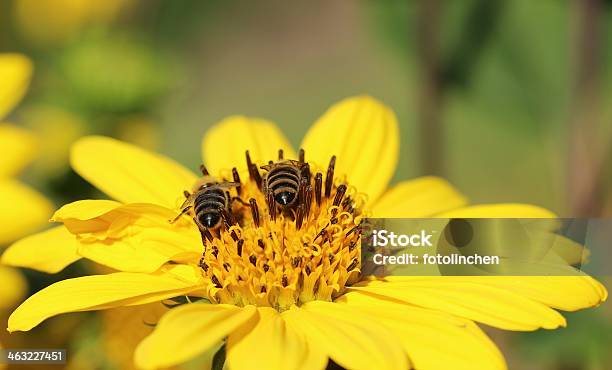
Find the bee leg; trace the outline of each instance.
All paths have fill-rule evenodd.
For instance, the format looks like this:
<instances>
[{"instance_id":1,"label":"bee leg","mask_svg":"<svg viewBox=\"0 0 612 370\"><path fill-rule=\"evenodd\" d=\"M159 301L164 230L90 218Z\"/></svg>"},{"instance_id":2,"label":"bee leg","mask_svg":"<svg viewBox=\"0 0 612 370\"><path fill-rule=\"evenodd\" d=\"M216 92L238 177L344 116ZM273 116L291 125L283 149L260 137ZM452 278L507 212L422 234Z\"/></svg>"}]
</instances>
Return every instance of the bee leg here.
<instances>
[{"instance_id":1,"label":"bee leg","mask_svg":"<svg viewBox=\"0 0 612 370\"><path fill-rule=\"evenodd\" d=\"M235 196L231 198L232 203L233 202L235 201L240 203L244 206L250 206L250 203L245 202L243 199L237 196Z\"/></svg>"},{"instance_id":2,"label":"bee leg","mask_svg":"<svg viewBox=\"0 0 612 370\"><path fill-rule=\"evenodd\" d=\"M225 209L221 209L220 212L222 217L224 221L225 226L228 231L230 227L236 223L234 218L230 212L229 212Z\"/></svg>"},{"instance_id":3,"label":"bee leg","mask_svg":"<svg viewBox=\"0 0 612 370\"><path fill-rule=\"evenodd\" d=\"M257 228L258 227L260 226L260 220L259 211L256 200L253 198L251 198L249 202L250 204L251 212L253 220Z\"/></svg>"},{"instance_id":4,"label":"bee leg","mask_svg":"<svg viewBox=\"0 0 612 370\"><path fill-rule=\"evenodd\" d=\"M240 184L241 184L241 180L237 169L235 166L232 170L233 181L238 184L236 187L237 194L240 195L242 191Z\"/></svg>"},{"instance_id":5,"label":"bee leg","mask_svg":"<svg viewBox=\"0 0 612 370\"><path fill-rule=\"evenodd\" d=\"M205 166L203 165L205 164L201 164L200 166L200 170L203 176L209 176L209 172Z\"/></svg>"},{"instance_id":6,"label":"bee leg","mask_svg":"<svg viewBox=\"0 0 612 370\"><path fill-rule=\"evenodd\" d=\"M212 235L208 229L204 227L199 227L199 229L201 236L202 242L204 249L203 256L206 254L207 246L213 240L213 236Z\"/></svg>"},{"instance_id":7,"label":"bee leg","mask_svg":"<svg viewBox=\"0 0 612 370\"><path fill-rule=\"evenodd\" d=\"M192 207L191 205L182 209L182 210L174 219L170 220L169 219L169 223L173 224L182 216L189 211Z\"/></svg>"},{"instance_id":8,"label":"bee leg","mask_svg":"<svg viewBox=\"0 0 612 370\"><path fill-rule=\"evenodd\" d=\"M266 200L267 200L270 217L273 220L277 219L276 218L276 205L273 194L272 189L268 189L266 196Z\"/></svg>"}]
</instances>

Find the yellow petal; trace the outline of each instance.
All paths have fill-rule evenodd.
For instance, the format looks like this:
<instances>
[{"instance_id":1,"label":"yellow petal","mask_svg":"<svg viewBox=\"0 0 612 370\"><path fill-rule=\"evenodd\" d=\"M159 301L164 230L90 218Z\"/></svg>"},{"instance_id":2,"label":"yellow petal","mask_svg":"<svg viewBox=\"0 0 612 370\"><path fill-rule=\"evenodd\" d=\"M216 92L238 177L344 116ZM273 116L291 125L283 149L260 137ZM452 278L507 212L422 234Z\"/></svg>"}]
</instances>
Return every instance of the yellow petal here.
<instances>
[{"instance_id":1,"label":"yellow petal","mask_svg":"<svg viewBox=\"0 0 612 370\"><path fill-rule=\"evenodd\" d=\"M288 325L305 336L311 346L322 352L327 353L331 359L344 368L353 369L404 369L409 368L407 358L397 338L383 326L374 324L368 317L342 305L330 302L314 301L306 304L300 308L294 307L282 314Z\"/></svg>"},{"instance_id":2,"label":"yellow petal","mask_svg":"<svg viewBox=\"0 0 612 370\"><path fill-rule=\"evenodd\" d=\"M153 228L144 230L137 235L122 238L115 240L107 240L92 242L81 242L78 248L78 255L98 263L120 271L149 273L155 271L165 263L171 260L198 260L201 256L203 249L200 238L194 240L180 233ZM191 251L186 249L192 247Z\"/></svg>"},{"instance_id":3,"label":"yellow petal","mask_svg":"<svg viewBox=\"0 0 612 370\"><path fill-rule=\"evenodd\" d=\"M122 204L118 202L109 200L82 200L74 202L65 205L55 212L52 218L52 221L57 222L64 222L69 219L82 220L89 220L103 215L122 206Z\"/></svg>"},{"instance_id":4,"label":"yellow petal","mask_svg":"<svg viewBox=\"0 0 612 370\"><path fill-rule=\"evenodd\" d=\"M87 276L60 281L38 292L30 297L12 313L8 321L8 331L27 331L48 318L62 313L93 310L121 306L149 303L188 293L197 288L197 281L190 281L179 278L170 272L156 275L120 272L104 275Z\"/></svg>"},{"instance_id":5,"label":"yellow petal","mask_svg":"<svg viewBox=\"0 0 612 370\"><path fill-rule=\"evenodd\" d=\"M438 214L436 217L445 218L556 218L557 216L553 213L541 207L525 204L515 204L509 203L507 204L495 204L477 205L465 207Z\"/></svg>"},{"instance_id":6,"label":"yellow petal","mask_svg":"<svg viewBox=\"0 0 612 370\"><path fill-rule=\"evenodd\" d=\"M5 309L12 306L22 299L26 292L27 288L27 284L22 274L18 270L11 268L0 266L0 309Z\"/></svg>"},{"instance_id":7,"label":"yellow petal","mask_svg":"<svg viewBox=\"0 0 612 370\"><path fill-rule=\"evenodd\" d=\"M78 243L74 235L68 232L66 228L62 226L58 226L40 233L35 234L20 240L13 244L3 253L1 261L3 264L20 267L25 267L49 273L57 273L73 262L77 261L80 257L77 253Z\"/></svg>"},{"instance_id":8,"label":"yellow petal","mask_svg":"<svg viewBox=\"0 0 612 370\"><path fill-rule=\"evenodd\" d=\"M460 318L446 313L374 298L357 292L351 292L339 298L337 303L346 305L368 316L371 321L383 324L399 338L415 369L442 370L451 368L459 370L486 369L506 369L505 362L502 355L490 339L472 321Z\"/></svg>"},{"instance_id":9,"label":"yellow petal","mask_svg":"<svg viewBox=\"0 0 612 370\"><path fill-rule=\"evenodd\" d=\"M21 99L27 90L31 77L33 68L32 61L23 55L14 53L5 53L0 55L0 81L3 81L0 84L0 119L2 119Z\"/></svg>"},{"instance_id":10,"label":"yellow petal","mask_svg":"<svg viewBox=\"0 0 612 370\"><path fill-rule=\"evenodd\" d=\"M366 193L371 201L375 201L384 191L393 175L397 165L399 154L399 130L396 116L392 110L378 101L368 96L359 96L346 99L332 106L308 131L303 141L302 146L305 150L307 161L316 163L320 167L326 168L332 155L337 155L336 172L339 177L346 175L349 183L355 186L358 191Z\"/></svg>"},{"instance_id":11,"label":"yellow petal","mask_svg":"<svg viewBox=\"0 0 612 370\"><path fill-rule=\"evenodd\" d=\"M254 364L265 364L267 370L319 370L324 369L327 363L327 357L324 353L316 351L310 348L304 337L287 325L277 311L269 307L258 307L259 319L254 326L243 326L229 336L227 344L227 363L230 368L236 370L245 370L252 369ZM257 352L252 350L258 348Z\"/></svg>"},{"instance_id":12,"label":"yellow petal","mask_svg":"<svg viewBox=\"0 0 612 370\"><path fill-rule=\"evenodd\" d=\"M212 347L257 315L257 311L253 305L241 308L236 306L223 304L187 304L172 310L161 318L153 333L142 341L135 351L135 363L139 368L148 369L164 368L179 364L192 358Z\"/></svg>"},{"instance_id":13,"label":"yellow petal","mask_svg":"<svg viewBox=\"0 0 612 370\"><path fill-rule=\"evenodd\" d=\"M2 180L0 183L0 226L0 245L8 243L17 239L41 227L46 224L52 211L52 204L44 197L34 190L19 182L12 180Z\"/></svg>"},{"instance_id":14,"label":"yellow petal","mask_svg":"<svg viewBox=\"0 0 612 370\"><path fill-rule=\"evenodd\" d=\"M194 223L190 219L182 220L172 225L167 221L175 217L175 211L152 204L132 204L122 205L118 202L99 200L84 200L65 205L53 215L53 220L63 222L67 229L79 238L78 254L84 257L117 270L128 272L153 272L166 262L173 260L199 259L203 249L200 235Z\"/></svg>"},{"instance_id":15,"label":"yellow petal","mask_svg":"<svg viewBox=\"0 0 612 370\"><path fill-rule=\"evenodd\" d=\"M507 330L513 330L528 331L540 328L553 329L565 325L565 319L557 312L538 302L534 301L514 292L486 285L471 283L445 276L417 279L401 283L385 282L351 288L358 291L393 300L397 300L421 307L437 310L483 323L488 325Z\"/></svg>"},{"instance_id":16,"label":"yellow petal","mask_svg":"<svg viewBox=\"0 0 612 370\"><path fill-rule=\"evenodd\" d=\"M445 180L437 177L422 177L416 179L402 182L385 192L381 198L372 205L372 212L374 217L383 218L410 218L429 217L436 214L463 206L467 203L467 199Z\"/></svg>"},{"instance_id":17,"label":"yellow petal","mask_svg":"<svg viewBox=\"0 0 612 370\"><path fill-rule=\"evenodd\" d=\"M196 176L179 164L165 157L114 139L98 136L91 136L80 139L72 146L70 159L72 166L76 172L93 185L113 198L124 203L151 203L173 208L180 204L184 190L190 190L196 180Z\"/></svg>"},{"instance_id":18,"label":"yellow petal","mask_svg":"<svg viewBox=\"0 0 612 370\"><path fill-rule=\"evenodd\" d=\"M607 299L607 290L601 283L589 276L501 276L497 277L479 276L454 277L454 279L471 283L487 285L501 289L507 290L554 308L566 311L574 311L599 305Z\"/></svg>"},{"instance_id":19,"label":"yellow petal","mask_svg":"<svg viewBox=\"0 0 612 370\"><path fill-rule=\"evenodd\" d=\"M30 163L36 154L37 144L36 138L28 131L12 125L6 124L0 124L0 147L4 153L0 157L0 178L15 176L29 163Z\"/></svg>"},{"instance_id":20,"label":"yellow petal","mask_svg":"<svg viewBox=\"0 0 612 370\"><path fill-rule=\"evenodd\" d=\"M203 138L202 145L202 151L204 162L211 174L217 176L223 170L228 170L234 167L246 169L245 151L248 150L253 162L259 165L265 164L270 160L277 160L279 148L284 150L284 158L291 159L298 159L290 143L274 123L263 119L240 116L232 116L223 120L210 129Z\"/></svg>"}]
</instances>

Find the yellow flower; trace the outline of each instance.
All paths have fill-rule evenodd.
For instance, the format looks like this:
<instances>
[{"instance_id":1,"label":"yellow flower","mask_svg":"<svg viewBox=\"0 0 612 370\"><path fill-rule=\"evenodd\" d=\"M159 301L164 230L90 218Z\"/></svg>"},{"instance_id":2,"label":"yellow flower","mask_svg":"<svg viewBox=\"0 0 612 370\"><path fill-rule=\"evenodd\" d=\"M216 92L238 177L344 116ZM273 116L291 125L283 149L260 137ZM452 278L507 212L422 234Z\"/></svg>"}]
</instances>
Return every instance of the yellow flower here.
<instances>
[{"instance_id":1,"label":"yellow flower","mask_svg":"<svg viewBox=\"0 0 612 370\"><path fill-rule=\"evenodd\" d=\"M0 308L2 310L13 307L23 296L23 292L25 292L27 288L25 280L21 274L15 269L0 266L0 282L2 282L2 288L0 288Z\"/></svg>"},{"instance_id":2,"label":"yellow flower","mask_svg":"<svg viewBox=\"0 0 612 370\"><path fill-rule=\"evenodd\" d=\"M2 151L0 158L0 226L0 245L5 244L31 232L45 224L52 210L52 206L47 199L32 189L12 178L35 157L37 143L34 137L27 131L12 125L2 122L7 113L18 103L25 93L32 73L32 65L30 60L21 54L0 54L0 147Z\"/></svg>"},{"instance_id":3,"label":"yellow flower","mask_svg":"<svg viewBox=\"0 0 612 370\"><path fill-rule=\"evenodd\" d=\"M3 322L10 311L23 297L27 289L27 284L21 273L15 269L2 266L0 266L0 316ZM0 334L0 350L2 350L2 341L4 336ZM0 362L0 369L4 369L5 365Z\"/></svg>"},{"instance_id":4,"label":"yellow flower","mask_svg":"<svg viewBox=\"0 0 612 370\"><path fill-rule=\"evenodd\" d=\"M86 124L79 116L67 110L49 105L38 105L36 106L31 106L20 112L20 122L39 137L44 139L39 142L37 146L37 154L33 164L28 171L30 175L34 174L37 178L46 179L64 175L68 168L69 149L72 143L82 136L86 130Z\"/></svg>"},{"instance_id":5,"label":"yellow flower","mask_svg":"<svg viewBox=\"0 0 612 370\"><path fill-rule=\"evenodd\" d=\"M324 369L329 359L348 369L475 369L503 369L506 365L500 352L475 322L509 330L553 329L565 325L565 320L555 309L570 311L597 305L607 298L606 288L589 276L553 277L397 277L376 281L360 274L358 233L353 230L365 213L380 217L554 217L550 212L534 206L515 204L466 206L466 198L441 178L429 177L405 181L387 190L398 160L399 143L396 117L389 108L369 97L354 97L332 106L312 127L301 144L313 174L327 174L331 156L336 156L334 181L315 180L304 184L310 208L299 207L293 216L277 211L270 213L260 189L258 166L276 158L280 147L285 158L299 158L280 131L269 121L233 116L215 126L203 139L203 159L210 173L225 179L240 179L240 189L230 190L250 202L246 205L236 202L218 235L201 233L189 216L169 224L183 200L182 193L194 185L198 177L169 159L103 136L83 138L72 147L71 164L79 174L115 200L83 200L63 206L52 218L64 226L16 242L3 257L5 263L56 272L81 256L120 271L112 274L82 277L58 282L30 297L9 317L8 330L29 330L49 317L62 313L150 303L181 295L206 298L212 304L190 303L172 309L159 322L154 332L141 343L135 354L136 365L146 369L177 365L226 341L228 367L239 370L262 366L271 369ZM245 150L249 150L251 166L244 165Z\"/></svg>"},{"instance_id":6,"label":"yellow flower","mask_svg":"<svg viewBox=\"0 0 612 370\"><path fill-rule=\"evenodd\" d=\"M32 73L32 62L22 54L0 54L0 147L2 151L0 158L0 226L0 246L1 246L31 232L45 224L52 210L50 202L37 192L13 178L34 156L36 143L34 137L26 131L12 125L1 123L4 118L20 100L26 92ZM23 296L27 288L24 278L15 269L0 266L0 309L6 309L14 306Z\"/></svg>"}]
</instances>

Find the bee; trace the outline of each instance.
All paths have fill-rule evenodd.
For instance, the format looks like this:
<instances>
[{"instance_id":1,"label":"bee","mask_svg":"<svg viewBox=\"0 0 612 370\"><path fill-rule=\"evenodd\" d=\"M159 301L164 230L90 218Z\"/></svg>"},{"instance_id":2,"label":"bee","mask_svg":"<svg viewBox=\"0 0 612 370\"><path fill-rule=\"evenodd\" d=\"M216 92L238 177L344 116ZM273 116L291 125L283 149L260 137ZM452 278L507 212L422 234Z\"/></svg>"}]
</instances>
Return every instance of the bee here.
<instances>
[{"instance_id":1,"label":"bee","mask_svg":"<svg viewBox=\"0 0 612 370\"><path fill-rule=\"evenodd\" d=\"M175 223L178 219L191 210L193 210L194 221L200 230L204 239L205 234L210 230L217 230L221 225L223 220L231 224L231 207L232 201L238 197L231 198L228 189L238 187L242 184L238 182L221 181L211 176L202 164L201 169L203 176L194 185L191 193L185 190L184 194L186 199L181 206L181 212L169 223Z\"/></svg>"},{"instance_id":2,"label":"bee","mask_svg":"<svg viewBox=\"0 0 612 370\"><path fill-rule=\"evenodd\" d=\"M308 164L302 161L286 160L281 160L276 162L272 162L267 165L261 166L263 170L267 171L263 179L263 192L268 202L268 206L272 208L279 206L283 210L288 210L295 207L303 187L310 183L310 172Z\"/></svg>"}]
</instances>

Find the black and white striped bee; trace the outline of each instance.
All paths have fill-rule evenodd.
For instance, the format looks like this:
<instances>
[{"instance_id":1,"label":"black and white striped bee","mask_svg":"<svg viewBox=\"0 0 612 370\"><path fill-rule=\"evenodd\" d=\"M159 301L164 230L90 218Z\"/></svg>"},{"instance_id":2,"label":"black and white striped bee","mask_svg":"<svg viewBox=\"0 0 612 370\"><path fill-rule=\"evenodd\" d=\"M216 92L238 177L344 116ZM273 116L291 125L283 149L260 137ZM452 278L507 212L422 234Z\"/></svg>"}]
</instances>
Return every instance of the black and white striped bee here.
<instances>
[{"instance_id":1,"label":"black and white striped bee","mask_svg":"<svg viewBox=\"0 0 612 370\"><path fill-rule=\"evenodd\" d=\"M203 176L194 185L191 193L185 190L184 194L186 199L181 206L181 212L170 222L174 223L182 216L193 209L193 218L195 223L203 234L210 230L215 230L219 228L224 220L229 224L233 223L231 212L231 204L234 199L230 195L228 189L241 186L239 182L220 181L210 175L203 165L201 169Z\"/></svg>"},{"instance_id":2,"label":"black and white striped bee","mask_svg":"<svg viewBox=\"0 0 612 370\"><path fill-rule=\"evenodd\" d=\"M310 184L310 172L308 164L302 161L290 160L280 160L260 167L266 172L263 178L263 183L262 190L270 207L274 208L278 206L284 211L292 209L296 207L298 203L298 199L303 192L303 188Z\"/></svg>"}]
</instances>

